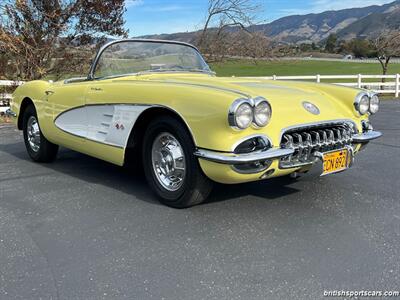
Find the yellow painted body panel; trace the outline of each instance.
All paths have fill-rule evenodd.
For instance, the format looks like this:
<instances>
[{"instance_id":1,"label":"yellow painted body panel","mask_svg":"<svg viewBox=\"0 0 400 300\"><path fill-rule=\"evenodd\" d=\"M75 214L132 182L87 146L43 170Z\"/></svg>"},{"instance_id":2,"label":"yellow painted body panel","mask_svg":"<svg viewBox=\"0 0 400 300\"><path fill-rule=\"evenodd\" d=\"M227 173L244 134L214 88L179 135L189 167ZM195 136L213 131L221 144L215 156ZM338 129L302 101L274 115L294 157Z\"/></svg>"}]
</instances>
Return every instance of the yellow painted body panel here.
<instances>
[{"instance_id":1,"label":"yellow painted body panel","mask_svg":"<svg viewBox=\"0 0 400 300\"><path fill-rule=\"evenodd\" d=\"M134 75L111 79L87 81L66 84L62 82L50 83L42 81L30 82L18 88L14 95L12 110L19 114L20 105L25 97L32 99L37 110L41 129L46 138L55 143L119 165L123 165L125 149L89 141L64 132L54 125L55 118L61 113L74 108L86 105L111 104L138 104L162 106L176 112L187 124L197 147L218 151L231 152L238 141L254 134L267 136L275 147L279 146L282 130L287 127L310 123L335 120L352 120L360 130L362 118L367 120L368 116L361 116L355 111L353 102L360 90L331 85L300 82L283 82L258 79L236 78L221 78L209 75L181 73ZM233 130L228 124L227 117L230 106L235 99L262 96L270 102L272 109L272 118L268 126L260 129L250 128L240 131ZM236 183L257 180L263 174L238 174L228 166L200 160L200 164L205 174L213 180L225 183ZM314 116L302 107L302 101L308 101L319 107L321 113ZM276 160L271 167L277 169L272 177L285 175L296 170L279 170ZM48 96L44 92L49 90L55 93Z\"/></svg>"}]
</instances>

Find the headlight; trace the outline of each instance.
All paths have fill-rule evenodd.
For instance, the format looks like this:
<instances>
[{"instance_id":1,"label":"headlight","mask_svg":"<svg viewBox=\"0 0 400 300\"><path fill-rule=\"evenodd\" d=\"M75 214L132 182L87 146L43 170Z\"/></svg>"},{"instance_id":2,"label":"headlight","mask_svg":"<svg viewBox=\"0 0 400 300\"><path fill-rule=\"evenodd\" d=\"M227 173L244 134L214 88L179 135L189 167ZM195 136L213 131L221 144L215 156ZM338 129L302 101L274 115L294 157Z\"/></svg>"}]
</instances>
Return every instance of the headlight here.
<instances>
[{"instance_id":1,"label":"headlight","mask_svg":"<svg viewBox=\"0 0 400 300\"><path fill-rule=\"evenodd\" d=\"M369 110L371 114L374 114L378 112L379 108L380 101L378 96L375 93L370 99L370 101Z\"/></svg>"},{"instance_id":2,"label":"headlight","mask_svg":"<svg viewBox=\"0 0 400 300\"><path fill-rule=\"evenodd\" d=\"M270 104L264 98L260 97L253 99L255 100L254 115L254 122L258 127L262 127L266 126L269 122L270 121L272 112Z\"/></svg>"},{"instance_id":3,"label":"headlight","mask_svg":"<svg viewBox=\"0 0 400 300\"><path fill-rule=\"evenodd\" d=\"M355 109L362 115L366 114L369 111L370 107L370 98L368 94L366 93L360 93L356 98L355 103L354 101Z\"/></svg>"},{"instance_id":4,"label":"headlight","mask_svg":"<svg viewBox=\"0 0 400 300\"><path fill-rule=\"evenodd\" d=\"M231 106L229 111L228 120L230 126L234 128L241 129L245 129L249 127L253 121L253 108L252 104L249 100L245 99L237 99Z\"/></svg>"}]
</instances>

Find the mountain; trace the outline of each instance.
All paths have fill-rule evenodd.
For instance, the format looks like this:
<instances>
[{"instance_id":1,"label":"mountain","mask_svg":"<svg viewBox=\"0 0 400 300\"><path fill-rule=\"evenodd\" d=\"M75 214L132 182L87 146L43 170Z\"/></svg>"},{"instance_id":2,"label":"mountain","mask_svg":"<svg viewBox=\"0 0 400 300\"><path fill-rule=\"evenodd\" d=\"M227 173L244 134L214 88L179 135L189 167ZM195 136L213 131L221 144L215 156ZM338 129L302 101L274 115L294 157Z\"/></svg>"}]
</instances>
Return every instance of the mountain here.
<instances>
[{"instance_id":1,"label":"mountain","mask_svg":"<svg viewBox=\"0 0 400 300\"><path fill-rule=\"evenodd\" d=\"M382 30L400 28L400 1L396 1L386 10L382 12L378 13L372 13L369 15L354 22L345 28L341 30L336 34L342 39L363 38L373 37L379 34Z\"/></svg>"},{"instance_id":2,"label":"mountain","mask_svg":"<svg viewBox=\"0 0 400 300\"><path fill-rule=\"evenodd\" d=\"M316 14L298 15L290 16L279 19L269 24L253 26L253 30L263 31L268 36L278 41L291 43L314 42L318 42L327 38L330 34L335 33L344 38L352 38L374 33L385 28L392 28L396 22L390 18L396 18L398 24L400 20L399 16L400 0L381 6L375 5L362 8L354 8L335 11L328 11Z\"/></svg>"},{"instance_id":3,"label":"mountain","mask_svg":"<svg viewBox=\"0 0 400 300\"><path fill-rule=\"evenodd\" d=\"M360 8L354 8L302 15L295 15L284 17L267 24L252 25L249 29L253 31L260 31L277 42L290 43L302 43L321 42L333 33L337 34L339 38L345 39L373 37L383 30L387 29L400 28L400 0L380 6L376 5ZM159 35L145 36L149 38L171 39L189 42L193 42L197 32L187 32L185 33L163 34Z\"/></svg>"}]
</instances>

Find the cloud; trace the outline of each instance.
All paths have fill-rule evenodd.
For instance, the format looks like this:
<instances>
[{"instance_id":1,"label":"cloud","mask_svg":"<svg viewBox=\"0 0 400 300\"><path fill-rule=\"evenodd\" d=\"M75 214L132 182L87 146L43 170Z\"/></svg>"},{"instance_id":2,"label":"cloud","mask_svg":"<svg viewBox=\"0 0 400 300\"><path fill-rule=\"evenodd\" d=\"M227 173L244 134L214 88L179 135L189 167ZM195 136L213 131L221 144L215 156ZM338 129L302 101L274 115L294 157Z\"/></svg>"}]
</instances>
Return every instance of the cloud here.
<instances>
[{"instance_id":1,"label":"cloud","mask_svg":"<svg viewBox=\"0 0 400 300\"><path fill-rule=\"evenodd\" d=\"M133 7L140 6L144 4L144 0L126 0L125 2L125 6L128 8Z\"/></svg>"},{"instance_id":2,"label":"cloud","mask_svg":"<svg viewBox=\"0 0 400 300\"><path fill-rule=\"evenodd\" d=\"M343 9L352 8L364 7L372 5L381 5L393 2L393 0L354 0L350 1L336 0L312 0L308 8L296 9L282 9L278 11L281 16L296 15L302 15L312 13L318 13L331 10L339 10Z\"/></svg>"},{"instance_id":3,"label":"cloud","mask_svg":"<svg viewBox=\"0 0 400 300\"><path fill-rule=\"evenodd\" d=\"M193 7L175 4L161 5L157 3L152 4L148 3L146 3L142 0L127 0L126 3L126 7L128 8L135 7L139 7L140 5L140 9L141 11L150 12L166 12L185 11L189 11L193 10Z\"/></svg>"},{"instance_id":4,"label":"cloud","mask_svg":"<svg viewBox=\"0 0 400 300\"><path fill-rule=\"evenodd\" d=\"M177 5L172 5L168 6L163 6L155 8L152 9L155 11L163 12L172 11L176 11L188 9L189 8Z\"/></svg>"}]
</instances>

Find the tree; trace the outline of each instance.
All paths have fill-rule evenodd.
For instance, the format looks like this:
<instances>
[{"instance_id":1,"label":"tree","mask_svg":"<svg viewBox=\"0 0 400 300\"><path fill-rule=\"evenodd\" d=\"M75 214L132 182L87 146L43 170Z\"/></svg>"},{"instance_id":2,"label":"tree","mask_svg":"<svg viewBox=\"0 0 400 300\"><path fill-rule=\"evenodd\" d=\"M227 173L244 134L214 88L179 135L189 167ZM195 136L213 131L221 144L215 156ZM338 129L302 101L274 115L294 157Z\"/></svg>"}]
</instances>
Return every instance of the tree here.
<instances>
[{"instance_id":1,"label":"tree","mask_svg":"<svg viewBox=\"0 0 400 300\"><path fill-rule=\"evenodd\" d=\"M206 20L197 43L199 47L205 52L208 52L214 48L224 48L222 44L226 41L227 36L229 36L231 32L238 31L245 31L251 34L247 28L253 24L261 8L259 4L253 0L209 0ZM211 26L215 26L211 29L209 27Z\"/></svg>"},{"instance_id":2,"label":"tree","mask_svg":"<svg viewBox=\"0 0 400 300\"><path fill-rule=\"evenodd\" d=\"M353 53L356 58L361 58L370 57L374 55L374 51L370 41L363 39L353 39L345 45L345 49L346 49Z\"/></svg>"},{"instance_id":3,"label":"tree","mask_svg":"<svg viewBox=\"0 0 400 300\"><path fill-rule=\"evenodd\" d=\"M313 51L318 50L318 46L314 43L316 42L312 42L311 47L311 48Z\"/></svg>"},{"instance_id":4,"label":"tree","mask_svg":"<svg viewBox=\"0 0 400 300\"><path fill-rule=\"evenodd\" d=\"M336 47L337 39L337 35L335 34L330 34L327 39L325 47L326 48L324 49L330 53L334 53Z\"/></svg>"},{"instance_id":5,"label":"tree","mask_svg":"<svg viewBox=\"0 0 400 300\"><path fill-rule=\"evenodd\" d=\"M231 34L228 42L229 48L227 52L230 55L237 56L253 58L254 62L259 58L264 58L270 56L272 50L270 40L265 36L263 32L254 32L250 33L246 31L239 31Z\"/></svg>"},{"instance_id":6,"label":"tree","mask_svg":"<svg viewBox=\"0 0 400 300\"><path fill-rule=\"evenodd\" d=\"M385 31L381 33L378 37L371 42L376 56L380 63L382 68L382 74L385 75L387 74L391 58L396 56L400 56L400 30L391 30L389 31Z\"/></svg>"},{"instance_id":7,"label":"tree","mask_svg":"<svg viewBox=\"0 0 400 300\"><path fill-rule=\"evenodd\" d=\"M127 32L124 28L123 14L125 10L124 0L93 0L89 1L81 0L2 0L0 7L0 53L6 53L11 63L17 70L13 77L26 80L39 79L49 74L74 73L88 67L87 63L92 53L93 44L102 40L107 36L126 36Z\"/></svg>"}]
</instances>

